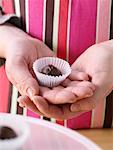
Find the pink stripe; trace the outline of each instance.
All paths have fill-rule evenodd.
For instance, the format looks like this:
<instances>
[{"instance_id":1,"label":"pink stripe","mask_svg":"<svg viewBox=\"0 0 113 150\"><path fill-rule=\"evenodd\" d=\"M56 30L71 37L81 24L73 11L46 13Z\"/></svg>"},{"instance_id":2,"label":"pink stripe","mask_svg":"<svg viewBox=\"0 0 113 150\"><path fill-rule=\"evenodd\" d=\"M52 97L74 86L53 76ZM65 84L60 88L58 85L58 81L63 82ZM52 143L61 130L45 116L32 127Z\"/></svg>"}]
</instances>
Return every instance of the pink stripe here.
<instances>
[{"instance_id":1,"label":"pink stripe","mask_svg":"<svg viewBox=\"0 0 113 150\"><path fill-rule=\"evenodd\" d=\"M10 83L6 75L4 64L1 68L0 66L0 112L7 112L8 110L8 106L9 94L9 90L10 88L9 87ZM6 14L8 13L8 14L12 13L10 14L14 13L13 2L13 0L9 0L8 3L6 0L2 0L3 9Z\"/></svg>"},{"instance_id":2,"label":"pink stripe","mask_svg":"<svg viewBox=\"0 0 113 150\"><path fill-rule=\"evenodd\" d=\"M70 34L69 51L69 61L71 65L79 55L84 52L87 48L95 43L96 31L96 20L97 4L97 0L92 0L94 1L89 0L85 1L81 0L72 0L71 16L70 29ZM68 126L72 128L90 128L91 122L91 116L92 112L90 111L80 116L75 118L76 119L70 120L68 122Z\"/></svg>"},{"instance_id":3,"label":"pink stripe","mask_svg":"<svg viewBox=\"0 0 113 150\"><path fill-rule=\"evenodd\" d=\"M7 14L12 13L14 13L14 7L13 9L14 4L13 6L13 0L7 0L9 1L5 0L2 0L2 4L5 12L6 14L9 13Z\"/></svg>"},{"instance_id":4,"label":"pink stripe","mask_svg":"<svg viewBox=\"0 0 113 150\"><path fill-rule=\"evenodd\" d=\"M27 110L27 116L28 116L36 118L40 118L41 117L37 114L32 112L33 111Z\"/></svg>"},{"instance_id":5,"label":"pink stripe","mask_svg":"<svg viewBox=\"0 0 113 150\"><path fill-rule=\"evenodd\" d=\"M0 68L0 112L7 112L8 101L9 91L9 82L6 75L4 66L3 66L1 67Z\"/></svg>"},{"instance_id":6,"label":"pink stripe","mask_svg":"<svg viewBox=\"0 0 113 150\"><path fill-rule=\"evenodd\" d=\"M29 33L33 36L41 40L42 40L43 26L43 8L44 0L29 0Z\"/></svg>"},{"instance_id":7,"label":"pink stripe","mask_svg":"<svg viewBox=\"0 0 113 150\"><path fill-rule=\"evenodd\" d=\"M63 59L66 59L66 49L67 35L67 27L68 13L68 5L69 1L67 0L68 1L63 0L61 1L60 2L59 18L59 26L58 39L58 43L57 56Z\"/></svg>"},{"instance_id":8,"label":"pink stripe","mask_svg":"<svg viewBox=\"0 0 113 150\"><path fill-rule=\"evenodd\" d=\"M29 24L28 22L29 26L29 31L28 31L30 34L32 36L41 40L42 40L43 32L43 10L44 0L29 0L28 7L29 5L29 12L28 10L29 14ZM39 117L38 115L34 113L29 110L27 112L28 117L29 116L33 116L31 117L39 118Z\"/></svg>"},{"instance_id":9,"label":"pink stripe","mask_svg":"<svg viewBox=\"0 0 113 150\"><path fill-rule=\"evenodd\" d=\"M110 20L110 11L111 7L110 3L111 5L111 0L104 0L104 3L103 0L98 0L98 14L99 12L98 16L98 20L97 25L98 29L97 34L97 39L96 39L98 43L104 41L108 40L109 38L109 34Z\"/></svg>"},{"instance_id":10,"label":"pink stripe","mask_svg":"<svg viewBox=\"0 0 113 150\"><path fill-rule=\"evenodd\" d=\"M96 28L96 12L97 0L92 0L94 1L89 0L85 1L81 0L72 0L72 10L71 14L70 31L70 38L69 51L70 49L69 55L70 63L73 63L77 57L87 49L87 48L95 43L95 38L96 32L95 34Z\"/></svg>"},{"instance_id":11,"label":"pink stripe","mask_svg":"<svg viewBox=\"0 0 113 150\"><path fill-rule=\"evenodd\" d=\"M86 128L90 128L91 122L91 112L86 112L88 113L85 113L81 115L78 117L71 119L67 121L67 127L71 128L72 129L79 129Z\"/></svg>"}]
</instances>

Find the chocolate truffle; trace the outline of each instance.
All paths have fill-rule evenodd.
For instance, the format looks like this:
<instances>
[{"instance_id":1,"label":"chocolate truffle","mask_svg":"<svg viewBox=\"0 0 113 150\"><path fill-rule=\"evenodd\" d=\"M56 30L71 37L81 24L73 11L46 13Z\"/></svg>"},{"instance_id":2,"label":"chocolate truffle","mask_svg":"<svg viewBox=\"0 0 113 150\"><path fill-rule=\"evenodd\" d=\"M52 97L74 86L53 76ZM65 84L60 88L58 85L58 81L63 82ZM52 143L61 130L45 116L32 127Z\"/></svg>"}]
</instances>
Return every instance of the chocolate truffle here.
<instances>
[{"instance_id":1,"label":"chocolate truffle","mask_svg":"<svg viewBox=\"0 0 113 150\"><path fill-rule=\"evenodd\" d=\"M49 66L45 66L42 70L41 73L45 74L45 75L58 76L62 75L61 71L59 69L52 65L47 65Z\"/></svg>"},{"instance_id":2,"label":"chocolate truffle","mask_svg":"<svg viewBox=\"0 0 113 150\"><path fill-rule=\"evenodd\" d=\"M5 126L1 126L0 129L0 140L10 139L18 137L17 136L17 135L14 130L9 127Z\"/></svg>"}]
</instances>

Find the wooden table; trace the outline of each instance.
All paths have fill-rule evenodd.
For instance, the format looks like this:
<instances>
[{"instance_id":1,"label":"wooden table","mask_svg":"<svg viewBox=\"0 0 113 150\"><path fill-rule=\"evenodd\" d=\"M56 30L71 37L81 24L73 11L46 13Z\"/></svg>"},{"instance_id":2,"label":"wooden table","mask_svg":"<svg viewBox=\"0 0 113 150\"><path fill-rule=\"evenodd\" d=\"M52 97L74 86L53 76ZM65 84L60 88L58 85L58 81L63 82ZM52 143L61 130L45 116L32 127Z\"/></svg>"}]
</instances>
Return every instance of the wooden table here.
<instances>
[{"instance_id":1,"label":"wooden table","mask_svg":"<svg viewBox=\"0 0 113 150\"><path fill-rule=\"evenodd\" d=\"M79 133L87 137L98 145L104 150L113 150L113 129L93 129L89 130L90 129L86 130L78 130Z\"/></svg>"}]
</instances>

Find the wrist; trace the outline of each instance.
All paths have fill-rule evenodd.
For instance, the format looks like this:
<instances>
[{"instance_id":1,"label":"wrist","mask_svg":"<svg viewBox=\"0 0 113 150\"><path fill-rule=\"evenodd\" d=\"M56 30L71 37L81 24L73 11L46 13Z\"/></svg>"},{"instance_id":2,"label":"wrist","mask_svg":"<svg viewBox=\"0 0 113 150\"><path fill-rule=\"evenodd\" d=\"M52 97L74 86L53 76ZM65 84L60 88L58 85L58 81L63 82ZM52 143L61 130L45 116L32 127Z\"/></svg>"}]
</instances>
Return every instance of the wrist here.
<instances>
[{"instance_id":1,"label":"wrist","mask_svg":"<svg viewBox=\"0 0 113 150\"><path fill-rule=\"evenodd\" d=\"M106 41L98 44L101 48L106 49L112 51L113 51L113 38L112 40Z\"/></svg>"},{"instance_id":2,"label":"wrist","mask_svg":"<svg viewBox=\"0 0 113 150\"><path fill-rule=\"evenodd\" d=\"M10 45L12 45L17 41L21 39L26 39L24 38L29 37L26 33L19 29L15 27L8 24L0 26L0 56L1 58L5 58L7 57L7 53L10 53L9 50ZM11 52L11 49L10 50Z\"/></svg>"}]
</instances>

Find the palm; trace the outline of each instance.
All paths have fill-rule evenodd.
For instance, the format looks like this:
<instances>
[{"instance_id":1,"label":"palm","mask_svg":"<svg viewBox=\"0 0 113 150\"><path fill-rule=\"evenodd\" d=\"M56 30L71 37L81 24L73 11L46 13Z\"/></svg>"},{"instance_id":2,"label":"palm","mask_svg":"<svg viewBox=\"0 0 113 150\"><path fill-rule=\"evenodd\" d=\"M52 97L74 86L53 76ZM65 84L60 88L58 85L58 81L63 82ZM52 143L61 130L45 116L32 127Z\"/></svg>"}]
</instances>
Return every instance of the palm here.
<instances>
[{"instance_id":1,"label":"palm","mask_svg":"<svg viewBox=\"0 0 113 150\"><path fill-rule=\"evenodd\" d=\"M38 40L30 38L31 39L26 38L28 39L24 38L26 39L18 40L17 41L12 43L12 45L10 45L9 50L10 53L9 54L7 57L6 62L6 72L9 79L17 88L19 92L23 95L26 95L26 90L31 86L29 85L34 86L33 88L37 90L37 95L39 90L38 83L35 79L34 77L33 79L34 74L32 69L33 63L37 58L47 56L53 56L54 54L52 51L41 42ZM46 52L45 50L46 48Z\"/></svg>"},{"instance_id":2,"label":"palm","mask_svg":"<svg viewBox=\"0 0 113 150\"><path fill-rule=\"evenodd\" d=\"M92 96L88 98L84 98L80 100L78 100L74 103L70 104L65 104L61 106L59 108L53 105L48 105L46 102L45 105L47 109L45 110L44 111L44 107L42 107L42 103L40 100L38 104L37 101L34 100L34 101L41 111L49 117L54 117L60 119L66 119L71 118L75 116L77 116L84 112L89 111L94 108L96 107L96 106L99 102L99 100L101 100L110 93L113 88L113 67L112 69L113 63L113 54L111 49L104 46L99 45L98 47L98 45L96 46L91 47L78 58L72 66L72 69L78 71L82 72L86 72L90 77L91 78L91 82L96 86L96 89L93 95L94 96ZM70 81L65 84L65 87L67 83L68 88L70 83Z\"/></svg>"},{"instance_id":3,"label":"palm","mask_svg":"<svg viewBox=\"0 0 113 150\"><path fill-rule=\"evenodd\" d=\"M92 83L98 87L102 92L102 96L106 96L104 95L107 94L111 91L113 84L113 55L112 51L108 49L103 46L104 47L96 46L92 46L94 47L90 47L84 54L82 54L72 66L73 69L77 69L77 70L86 72L91 78L92 79Z\"/></svg>"}]
</instances>

